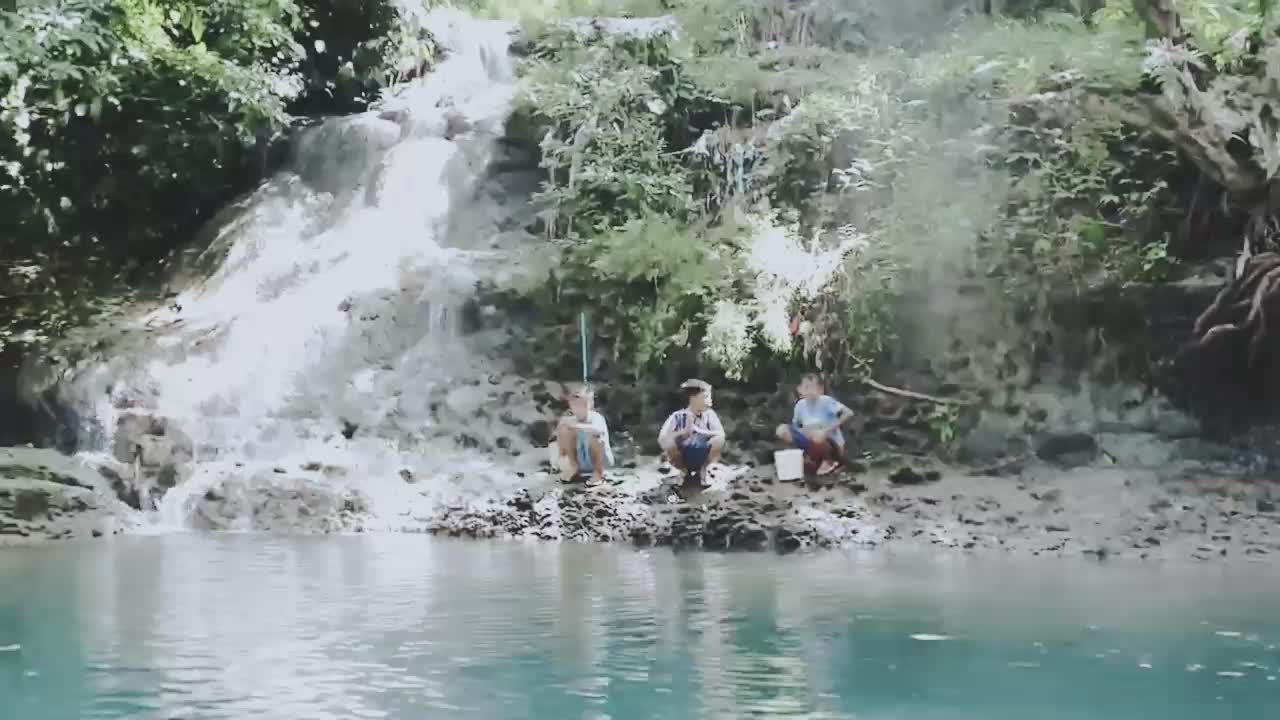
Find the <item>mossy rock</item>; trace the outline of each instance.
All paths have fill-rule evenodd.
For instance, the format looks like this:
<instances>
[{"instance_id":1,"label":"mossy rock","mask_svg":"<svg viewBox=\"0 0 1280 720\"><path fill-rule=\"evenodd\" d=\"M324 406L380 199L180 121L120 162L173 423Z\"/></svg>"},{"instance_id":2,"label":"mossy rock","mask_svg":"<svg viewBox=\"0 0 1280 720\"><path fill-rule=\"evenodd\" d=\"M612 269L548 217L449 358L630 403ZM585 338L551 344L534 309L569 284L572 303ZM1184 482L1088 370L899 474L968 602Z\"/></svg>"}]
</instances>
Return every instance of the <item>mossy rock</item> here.
<instances>
[{"instance_id":1,"label":"mossy rock","mask_svg":"<svg viewBox=\"0 0 1280 720\"><path fill-rule=\"evenodd\" d=\"M48 492L43 490L18 490L15 496L13 515L15 519L30 521L42 515L48 515L50 508L50 496Z\"/></svg>"},{"instance_id":2,"label":"mossy rock","mask_svg":"<svg viewBox=\"0 0 1280 720\"><path fill-rule=\"evenodd\" d=\"M41 481L72 487L90 488L90 487L71 476L59 474L44 466L34 466L10 464L8 465L0 465L0 477Z\"/></svg>"}]
</instances>

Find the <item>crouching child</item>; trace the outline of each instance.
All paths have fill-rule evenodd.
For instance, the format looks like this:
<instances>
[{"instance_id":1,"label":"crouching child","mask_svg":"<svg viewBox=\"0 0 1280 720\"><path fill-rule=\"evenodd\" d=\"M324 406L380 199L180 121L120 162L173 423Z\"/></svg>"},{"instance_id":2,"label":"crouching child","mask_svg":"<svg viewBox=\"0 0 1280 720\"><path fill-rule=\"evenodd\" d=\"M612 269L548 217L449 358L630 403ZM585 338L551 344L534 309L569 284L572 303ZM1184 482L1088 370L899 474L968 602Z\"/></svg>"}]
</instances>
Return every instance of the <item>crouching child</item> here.
<instances>
[{"instance_id":1,"label":"crouching child","mask_svg":"<svg viewBox=\"0 0 1280 720\"><path fill-rule=\"evenodd\" d=\"M686 407L671 414L660 429L658 440L666 459L684 475L685 480L695 479L700 486L708 487L708 469L719 460L725 444L726 434L718 416L708 405L711 387L701 380L688 380L680 386L686 397Z\"/></svg>"}]
</instances>

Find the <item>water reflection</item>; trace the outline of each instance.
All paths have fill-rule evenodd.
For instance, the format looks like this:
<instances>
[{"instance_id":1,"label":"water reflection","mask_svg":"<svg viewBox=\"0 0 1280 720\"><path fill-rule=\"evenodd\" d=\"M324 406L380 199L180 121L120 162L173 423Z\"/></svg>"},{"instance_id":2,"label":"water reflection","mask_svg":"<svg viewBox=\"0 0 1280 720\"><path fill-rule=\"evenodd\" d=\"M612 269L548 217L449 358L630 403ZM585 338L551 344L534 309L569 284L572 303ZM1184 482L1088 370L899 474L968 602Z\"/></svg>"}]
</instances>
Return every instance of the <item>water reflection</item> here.
<instances>
[{"instance_id":1,"label":"water reflection","mask_svg":"<svg viewBox=\"0 0 1280 720\"><path fill-rule=\"evenodd\" d=\"M0 719L72 718L632 718L1126 718L1274 717L1280 703L1274 594L1280 582L1248 568L1166 568L976 561L953 555L925 558L835 554L800 558L638 552L601 546L450 543L416 537L298 538L178 536L128 539L101 545L0 552L0 647L20 643L20 652L0 654Z\"/></svg>"}]
</instances>

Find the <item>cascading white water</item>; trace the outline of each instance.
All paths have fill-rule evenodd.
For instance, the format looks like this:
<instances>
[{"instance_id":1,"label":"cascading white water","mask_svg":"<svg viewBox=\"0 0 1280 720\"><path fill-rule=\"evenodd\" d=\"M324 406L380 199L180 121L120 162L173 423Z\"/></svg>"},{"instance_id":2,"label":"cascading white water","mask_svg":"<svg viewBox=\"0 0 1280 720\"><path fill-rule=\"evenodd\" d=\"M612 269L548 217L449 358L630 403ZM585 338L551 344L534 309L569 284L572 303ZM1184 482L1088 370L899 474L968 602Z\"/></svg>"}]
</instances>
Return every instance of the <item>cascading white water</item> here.
<instances>
[{"instance_id":1,"label":"cascading white water","mask_svg":"<svg viewBox=\"0 0 1280 720\"><path fill-rule=\"evenodd\" d=\"M189 438L191 459L155 513L161 527L190 526L203 500L216 499L221 518L203 517L199 524L221 527L292 527L350 504L353 490L388 527L410 524L439 503L492 494L513 481L512 464L536 462L511 426L540 417L522 388L505 386L490 334L460 335L454 317L479 281L512 264L527 197L493 184L488 171L497 157L516 87L508 54L511 26L437 8L424 17L425 25L449 54L427 77L397 88L368 113L328 121L299 138L292 163L241 205L201 258L217 269L180 293L169 306L137 319L133 330L147 329L149 346L119 350L111 361L81 376L70 393L94 408L92 422L105 436L94 461L106 462L128 414L162 418L171 434ZM500 472L489 454L458 447L459 432L476 444L507 449ZM494 409L493 398L501 393L509 405Z\"/></svg>"}]
</instances>

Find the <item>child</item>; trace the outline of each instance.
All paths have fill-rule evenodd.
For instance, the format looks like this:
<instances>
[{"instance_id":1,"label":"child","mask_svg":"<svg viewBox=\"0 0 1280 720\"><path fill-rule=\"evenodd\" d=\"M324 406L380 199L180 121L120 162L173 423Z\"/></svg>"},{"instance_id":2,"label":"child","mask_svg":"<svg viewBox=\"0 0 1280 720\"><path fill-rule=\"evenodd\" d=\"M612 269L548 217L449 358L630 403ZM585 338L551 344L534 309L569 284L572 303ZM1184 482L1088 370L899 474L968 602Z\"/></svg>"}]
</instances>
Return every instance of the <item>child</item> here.
<instances>
[{"instance_id":1,"label":"child","mask_svg":"<svg viewBox=\"0 0 1280 720\"><path fill-rule=\"evenodd\" d=\"M613 463L613 455L610 443L607 423L603 416L592 408L594 396L589 388L581 387L571 393L569 399L570 414L562 418L557 428L556 437L559 450L559 465L563 482L571 482L580 475L589 475L588 485L596 485L602 483L604 468Z\"/></svg>"},{"instance_id":2,"label":"child","mask_svg":"<svg viewBox=\"0 0 1280 720\"><path fill-rule=\"evenodd\" d=\"M708 405L711 389L710 385L700 380L688 380L680 386L688 400L686 408L672 413L660 429L658 441L667 460L687 477L696 477L700 486L707 487L706 475L709 467L718 462L725 443L726 435L718 416Z\"/></svg>"},{"instance_id":3,"label":"child","mask_svg":"<svg viewBox=\"0 0 1280 720\"><path fill-rule=\"evenodd\" d=\"M836 469L845 456L845 440L840 427L852 419L853 413L848 407L824 393L825 389L822 379L817 374L806 374L797 388L800 398L794 407L792 423L778 426L776 433L779 440L805 451L806 471L816 466L816 475L828 475Z\"/></svg>"}]
</instances>

